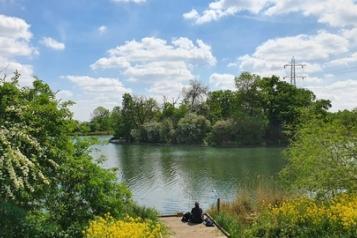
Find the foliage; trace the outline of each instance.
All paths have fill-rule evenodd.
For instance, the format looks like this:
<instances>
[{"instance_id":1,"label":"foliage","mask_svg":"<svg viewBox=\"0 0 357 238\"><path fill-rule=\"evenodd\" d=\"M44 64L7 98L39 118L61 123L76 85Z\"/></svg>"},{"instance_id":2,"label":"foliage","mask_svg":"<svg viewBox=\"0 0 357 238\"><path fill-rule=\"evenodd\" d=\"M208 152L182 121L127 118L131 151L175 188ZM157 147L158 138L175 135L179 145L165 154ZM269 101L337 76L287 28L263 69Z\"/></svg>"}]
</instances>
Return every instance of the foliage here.
<instances>
[{"instance_id":1,"label":"foliage","mask_svg":"<svg viewBox=\"0 0 357 238\"><path fill-rule=\"evenodd\" d=\"M232 119L229 119L225 120L220 120L215 123L212 127L211 131L208 138L209 143L215 145L228 145L235 141L236 132L235 129L235 123Z\"/></svg>"},{"instance_id":2,"label":"foliage","mask_svg":"<svg viewBox=\"0 0 357 238\"><path fill-rule=\"evenodd\" d=\"M89 154L90 143L86 140L75 139L70 136L78 124L71 119L71 114L67 107L72 103L57 101L49 86L36 78L31 88L22 88L17 85L18 74L12 80L0 82L0 218L0 237L82 237L81 232L91 219L109 212L116 218L122 218L126 214L136 217L140 216L153 218L154 212L149 209L140 208L132 201L130 192L125 186L117 182L114 171L105 170L98 164L93 161Z\"/></svg>"},{"instance_id":3,"label":"foliage","mask_svg":"<svg viewBox=\"0 0 357 238\"><path fill-rule=\"evenodd\" d=\"M110 111L107 109L101 106L99 106L93 111L92 118L89 125L92 132L93 131L110 131L112 127L111 122L111 118Z\"/></svg>"},{"instance_id":4,"label":"foliage","mask_svg":"<svg viewBox=\"0 0 357 238\"><path fill-rule=\"evenodd\" d=\"M159 130L161 141L165 143L174 143L175 141L175 130L173 124L173 123L170 119L166 119L162 121L160 125L160 132Z\"/></svg>"},{"instance_id":5,"label":"foliage","mask_svg":"<svg viewBox=\"0 0 357 238\"><path fill-rule=\"evenodd\" d=\"M193 113L189 113L191 114L188 114L178 122L178 123L176 131L176 138L178 143L193 144L202 144L204 139L209 131L210 127L210 122L204 117Z\"/></svg>"},{"instance_id":6,"label":"foliage","mask_svg":"<svg viewBox=\"0 0 357 238\"><path fill-rule=\"evenodd\" d=\"M232 201L222 201L220 207L220 212L217 211L216 207L212 207L209 211L209 214L213 216L216 221L230 234L232 238L241 237L245 237L244 232L251 227L252 224L255 220L266 209L269 204L279 204L288 198L288 195L282 191L280 187L271 182L267 182L267 177L263 181L261 177L253 188L243 188Z\"/></svg>"},{"instance_id":7,"label":"foliage","mask_svg":"<svg viewBox=\"0 0 357 238\"><path fill-rule=\"evenodd\" d=\"M357 165L356 161L357 155L357 112L341 112L332 116L326 121L318 119L308 121L301 125L294 141L287 151L288 161L288 165L282 172L282 177L287 185L292 188L312 192L319 196L327 197L342 191L357 192Z\"/></svg>"},{"instance_id":8,"label":"foliage","mask_svg":"<svg viewBox=\"0 0 357 238\"><path fill-rule=\"evenodd\" d=\"M208 91L208 88L205 86L200 82L196 80L192 80L190 81L190 85L188 88L184 88L183 91L184 99L185 103L189 105L190 110L193 112L197 112L197 108L200 104L204 98Z\"/></svg>"},{"instance_id":9,"label":"foliage","mask_svg":"<svg viewBox=\"0 0 357 238\"><path fill-rule=\"evenodd\" d=\"M162 237L162 232L163 228L159 223L153 222L149 220L143 220L139 218L135 218L127 217L123 220L117 220L108 214L107 214L102 217L98 217L90 222L88 228L83 232L86 238L104 238L108 237L117 238L157 238Z\"/></svg>"},{"instance_id":10,"label":"foliage","mask_svg":"<svg viewBox=\"0 0 357 238\"><path fill-rule=\"evenodd\" d=\"M189 87L183 89L183 100L179 103L174 100L170 103L165 98L161 108L153 98L137 97L124 93L121 108L115 107L111 113L111 124L115 137L127 142L156 143L191 143L198 144L207 141L214 145L236 145L240 146L253 145L286 145L295 134L299 124L308 115L317 118L326 118L330 114L326 111L331 107L329 100L317 100L312 92L305 89L300 89L281 80L275 76L262 78L259 76L245 72L235 78L236 90L221 90L208 92L208 88L198 81L191 81ZM189 114L202 117L209 121L208 128L203 128L198 138L186 139L187 136L197 136L197 125ZM226 136L227 128L231 129ZM212 133L208 133L212 128Z\"/></svg>"},{"instance_id":11,"label":"foliage","mask_svg":"<svg viewBox=\"0 0 357 238\"><path fill-rule=\"evenodd\" d=\"M338 196L329 202L323 203L303 197L285 201L278 205L273 205L266 209L254 223L250 228L245 231L245 237L337 237L357 237L357 195L351 195L343 194Z\"/></svg>"}]
</instances>

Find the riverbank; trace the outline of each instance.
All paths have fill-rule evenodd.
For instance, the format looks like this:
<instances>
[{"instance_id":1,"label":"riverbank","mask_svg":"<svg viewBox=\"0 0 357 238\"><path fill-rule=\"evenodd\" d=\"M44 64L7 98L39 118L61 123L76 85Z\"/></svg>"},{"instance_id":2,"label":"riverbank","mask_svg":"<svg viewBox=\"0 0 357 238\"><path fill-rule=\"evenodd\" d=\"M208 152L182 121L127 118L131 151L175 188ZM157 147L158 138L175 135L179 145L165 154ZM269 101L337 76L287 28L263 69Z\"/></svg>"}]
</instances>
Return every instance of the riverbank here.
<instances>
[{"instance_id":1,"label":"riverbank","mask_svg":"<svg viewBox=\"0 0 357 238\"><path fill-rule=\"evenodd\" d=\"M174 143L160 143L140 142L128 142L122 139L118 139L113 137L111 138L110 138L108 142L113 144L126 145L139 145L160 146L182 146L203 147L224 148L258 148L263 147L270 148L284 148L288 145L286 144L275 144L265 144L249 145L229 144L223 144L217 145L205 143L201 144L194 144Z\"/></svg>"},{"instance_id":2,"label":"riverbank","mask_svg":"<svg viewBox=\"0 0 357 238\"><path fill-rule=\"evenodd\" d=\"M96 131L98 132L93 132L77 133L73 133L72 136L112 136L112 132L106 131Z\"/></svg>"},{"instance_id":3,"label":"riverbank","mask_svg":"<svg viewBox=\"0 0 357 238\"><path fill-rule=\"evenodd\" d=\"M340 194L324 201L313 199L303 195L281 194L272 196L268 193L263 196L259 196L255 199L239 196L234 200L230 202L222 202L219 212L215 206L211 208L210 213L219 224L230 233L232 238L245 237L265 237L269 238L282 237L329 237L333 238L342 237L357 237L357 194Z\"/></svg>"},{"instance_id":4,"label":"riverbank","mask_svg":"<svg viewBox=\"0 0 357 238\"><path fill-rule=\"evenodd\" d=\"M199 237L210 238L224 238L228 237L216 226L210 227L208 227L203 224L199 224L183 223L180 216L166 216L164 217L160 217L159 220L166 226L169 231L169 233L168 237L175 238Z\"/></svg>"}]
</instances>

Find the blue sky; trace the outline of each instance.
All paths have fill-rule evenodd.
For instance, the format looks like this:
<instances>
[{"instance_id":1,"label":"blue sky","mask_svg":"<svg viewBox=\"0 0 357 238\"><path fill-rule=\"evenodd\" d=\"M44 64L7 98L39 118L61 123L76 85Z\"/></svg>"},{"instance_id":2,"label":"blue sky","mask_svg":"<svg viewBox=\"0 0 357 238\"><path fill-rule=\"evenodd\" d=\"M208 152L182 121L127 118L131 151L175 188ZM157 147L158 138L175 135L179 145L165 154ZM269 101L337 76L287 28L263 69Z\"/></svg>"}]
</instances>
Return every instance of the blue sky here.
<instances>
[{"instance_id":1,"label":"blue sky","mask_svg":"<svg viewBox=\"0 0 357 238\"><path fill-rule=\"evenodd\" d=\"M352 0L223 0L172 1L164 0L78 0L74 1L0 0L0 68L7 74L16 69L22 72L21 85L31 85L32 74L49 83L54 90L59 90L57 98L74 100L77 104L72 108L75 118L82 120L88 120L93 109L100 105L110 108L121 103L121 95L126 92L153 97L161 101L164 95L169 99L179 97L182 87L187 86L190 79L198 79L213 89L234 89L233 77L243 71L249 71L263 75L275 74L284 77L288 72L282 68L294 55L298 62L306 64L305 69L298 72L307 78L298 82L298 86L312 89L318 97L331 99L333 106L332 110L357 108L357 3Z\"/></svg>"}]
</instances>

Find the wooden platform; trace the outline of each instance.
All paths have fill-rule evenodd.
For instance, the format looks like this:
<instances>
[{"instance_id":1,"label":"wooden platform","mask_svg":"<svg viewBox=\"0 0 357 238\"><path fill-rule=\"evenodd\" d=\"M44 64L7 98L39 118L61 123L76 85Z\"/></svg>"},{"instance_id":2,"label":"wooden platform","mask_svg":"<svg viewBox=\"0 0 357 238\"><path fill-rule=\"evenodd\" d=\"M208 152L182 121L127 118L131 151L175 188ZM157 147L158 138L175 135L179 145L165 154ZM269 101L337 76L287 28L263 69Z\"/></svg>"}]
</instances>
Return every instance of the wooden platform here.
<instances>
[{"instance_id":1,"label":"wooden platform","mask_svg":"<svg viewBox=\"0 0 357 238\"><path fill-rule=\"evenodd\" d=\"M208 227L203 224L193 224L185 223L181 222L181 217L173 216L169 216L171 217L161 217L159 218L168 228L172 238L226 238L227 236L222 233L216 226L212 227Z\"/></svg>"}]
</instances>

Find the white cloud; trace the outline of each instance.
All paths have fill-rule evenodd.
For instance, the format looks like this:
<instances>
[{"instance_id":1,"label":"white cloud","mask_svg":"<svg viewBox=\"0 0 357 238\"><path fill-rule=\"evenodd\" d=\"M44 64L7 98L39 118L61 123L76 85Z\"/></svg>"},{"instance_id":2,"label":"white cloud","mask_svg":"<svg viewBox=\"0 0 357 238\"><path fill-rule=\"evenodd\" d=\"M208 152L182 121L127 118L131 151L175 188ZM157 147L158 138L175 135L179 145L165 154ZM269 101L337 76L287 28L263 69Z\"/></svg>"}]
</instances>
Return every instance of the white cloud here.
<instances>
[{"instance_id":1,"label":"white cloud","mask_svg":"<svg viewBox=\"0 0 357 238\"><path fill-rule=\"evenodd\" d=\"M33 73L32 66L27 64L23 64L18 61L17 57L30 57L34 55L38 54L37 50L30 45L30 41L32 37L32 34L30 30L30 26L27 22L20 18L0 15L0 74L6 74L9 78L16 69L21 73L20 84L25 86L29 86L33 80Z\"/></svg>"},{"instance_id":2,"label":"white cloud","mask_svg":"<svg viewBox=\"0 0 357 238\"><path fill-rule=\"evenodd\" d=\"M29 41L32 37L32 33L29 31L30 25L20 18L2 15L0 15L0 29L1 29L0 33L1 37L13 38L19 40Z\"/></svg>"},{"instance_id":3,"label":"white cloud","mask_svg":"<svg viewBox=\"0 0 357 238\"><path fill-rule=\"evenodd\" d=\"M235 75L229 74L221 74L215 73L211 75L209 79L210 88L214 90L233 90L235 87L235 80L234 82Z\"/></svg>"},{"instance_id":4,"label":"white cloud","mask_svg":"<svg viewBox=\"0 0 357 238\"><path fill-rule=\"evenodd\" d=\"M137 4L141 3L145 3L147 1L145 0L112 0L112 2L121 3L137 3Z\"/></svg>"},{"instance_id":5,"label":"white cloud","mask_svg":"<svg viewBox=\"0 0 357 238\"><path fill-rule=\"evenodd\" d=\"M74 95L71 91L67 90L60 90L60 91L56 93L56 98L62 100L70 100L73 96Z\"/></svg>"},{"instance_id":6,"label":"white cloud","mask_svg":"<svg viewBox=\"0 0 357 238\"><path fill-rule=\"evenodd\" d=\"M272 0L217 0L210 3L207 9L200 13L195 9L183 14L183 16L185 19L193 21L196 24L200 24L207 23L212 21L216 21L224 17L237 14L237 13L245 11L250 12L254 14L257 14L263 10Z\"/></svg>"},{"instance_id":7,"label":"white cloud","mask_svg":"<svg viewBox=\"0 0 357 238\"><path fill-rule=\"evenodd\" d=\"M357 52L353 52L352 54L346 57L339 58L335 59L328 63L329 66L346 66L350 65L354 63L357 63Z\"/></svg>"},{"instance_id":8,"label":"white cloud","mask_svg":"<svg viewBox=\"0 0 357 238\"><path fill-rule=\"evenodd\" d=\"M123 85L118 79L114 78L107 78L103 77L95 78L87 76L81 76L69 75L63 77L69 80L76 85L85 92L90 93L95 93L116 94L121 94L129 91L131 90L126 89Z\"/></svg>"},{"instance_id":9,"label":"white cloud","mask_svg":"<svg viewBox=\"0 0 357 238\"><path fill-rule=\"evenodd\" d=\"M265 12L268 15L287 14L293 12L300 12L306 16L313 16L317 18L319 22L328 24L335 27L342 26L357 26L357 4L352 0L298 0L300 1L292 0L279 0Z\"/></svg>"},{"instance_id":10,"label":"white cloud","mask_svg":"<svg viewBox=\"0 0 357 238\"><path fill-rule=\"evenodd\" d=\"M64 50L65 48L65 44L54 39L50 37L43 37L40 42L43 45L49 48L56 50Z\"/></svg>"},{"instance_id":11,"label":"white cloud","mask_svg":"<svg viewBox=\"0 0 357 238\"><path fill-rule=\"evenodd\" d=\"M186 86L188 85L184 83L179 81L165 80L158 80L160 81L153 82L153 83L149 89L147 90L149 94L160 102L161 102L164 96L171 98L177 98L181 96L182 89Z\"/></svg>"},{"instance_id":12,"label":"white cloud","mask_svg":"<svg viewBox=\"0 0 357 238\"><path fill-rule=\"evenodd\" d=\"M107 26L103 25L102 24L99 28L98 26L98 31L101 35L102 34L106 33L108 29L107 30Z\"/></svg>"},{"instance_id":13,"label":"white cloud","mask_svg":"<svg viewBox=\"0 0 357 238\"><path fill-rule=\"evenodd\" d=\"M336 27L353 26L357 26L357 3L352 0L215 0L210 3L207 8L200 13L195 9L193 9L189 12L183 14L184 18L192 21L197 24L201 24L219 20L224 17L235 15L244 11L253 14L271 16L284 14L288 14L294 12L301 13L305 16L312 16L317 18L318 22L330 25Z\"/></svg>"},{"instance_id":14,"label":"white cloud","mask_svg":"<svg viewBox=\"0 0 357 238\"><path fill-rule=\"evenodd\" d=\"M123 94L127 92L131 93L131 89L125 87L122 82L115 78L98 77L98 78L88 76L69 75L61 77L68 80L77 86L80 90L76 95L72 95L76 103L73 107L72 110L76 119L83 120L90 120L90 114L96 107L101 106L106 107L110 109L115 106L120 105Z\"/></svg>"},{"instance_id":15,"label":"white cloud","mask_svg":"<svg viewBox=\"0 0 357 238\"><path fill-rule=\"evenodd\" d=\"M335 57L349 51L349 40L338 34L334 34L323 31L319 31L316 35L301 35L271 39L264 42L256 48L254 53L250 55L245 55L240 57L237 62L233 62L227 65L232 66L239 65L239 68L243 71L249 71L266 75L274 74L282 76L285 72L283 70L283 65L289 63L290 58L294 55L297 60L306 65L304 73L316 73L322 71L323 63L331 60Z\"/></svg>"},{"instance_id":16,"label":"white cloud","mask_svg":"<svg viewBox=\"0 0 357 238\"><path fill-rule=\"evenodd\" d=\"M170 43L160 38L148 37L138 41L134 40L125 42L124 44L109 50L106 57L101 58L91 65L92 69L96 70L101 69L118 69L124 75L132 81L140 81L148 84L152 84L151 92L165 91L163 85L166 85L167 91L172 91L170 83L162 83L159 88L157 81L164 82L168 82L181 84L194 78L193 69L198 65L216 65L216 59L213 55L210 46L200 40L193 42L189 39L184 37L173 39Z\"/></svg>"},{"instance_id":17,"label":"white cloud","mask_svg":"<svg viewBox=\"0 0 357 238\"><path fill-rule=\"evenodd\" d=\"M248 54L240 57L235 61L226 65L232 67L239 67L240 71L248 71L265 76L269 76L273 74L277 75L281 77L289 75L289 68L283 71L283 65L289 63L290 57L295 56L297 62L305 64L305 71L297 70L297 74L307 76L304 80L299 80L296 85L301 86L311 89L320 98L331 99L334 110L343 109L351 109L357 106L357 80L349 80L341 79L348 73L353 73L353 68L357 63L357 45L353 36L356 32L352 29L350 30L343 30L337 33L329 33L325 31L320 31L312 35L301 35L276 38L268 40L259 45L252 54Z\"/></svg>"},{"instance_id":18,"label":"white cloud","mask_svg":"<svg viewBox=\"0 0 357 238\"><path fill-rule=\"evenodd\" d=\"M310 89L316 94L318 98L328 99L332 101L332 110L335 111L346 109L352 109L357 108L357 80L341 80L327 85L323 85L307 87Z\"/></svg>"}]
</instances>

